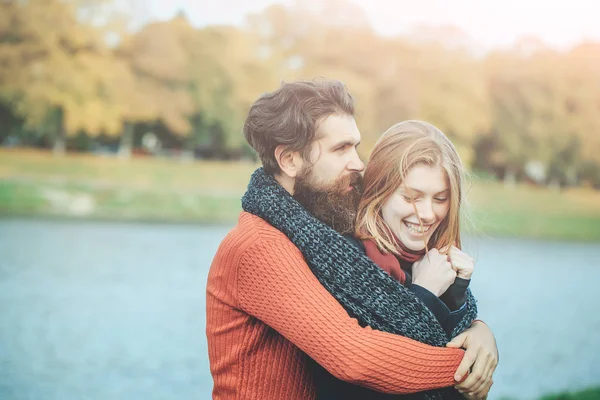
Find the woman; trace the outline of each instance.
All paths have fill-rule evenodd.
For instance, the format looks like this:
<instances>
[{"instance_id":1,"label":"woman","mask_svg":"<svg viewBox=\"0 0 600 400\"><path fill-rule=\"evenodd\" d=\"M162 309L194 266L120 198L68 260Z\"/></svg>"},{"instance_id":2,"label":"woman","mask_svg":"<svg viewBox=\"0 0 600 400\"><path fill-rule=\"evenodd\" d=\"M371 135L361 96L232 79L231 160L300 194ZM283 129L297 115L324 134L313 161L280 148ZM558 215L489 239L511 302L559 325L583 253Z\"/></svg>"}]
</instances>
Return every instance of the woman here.
<instances>
[{"instance_id":1,"label":"woman","mask_svg":"<svg viewBox=\"0 0 600 400\"><path fill-rule=\"evenodd\" d=\"M462 183L464 179L464 169L456 149L445 135L433 125L420 121L406 121L395 125L384 133L374 148L364 178L365 187L357 215L356 237L361 239L368 256L393 276L399 276L401 282L410 287L416 283L441 299L452 311L459 311L465 301L465 295L474 266L473 259L460 250L460 209L462 201ZM447 333L451 334L454 327L453 322L444 320ZM424 261L436 261L431 269ZM429 257L423 261L426 252Z\"/></svg>"},{"instance_id":2,"label":"woman","mask_svg":"<svg viewBox=\"0 0 600 400\"><path fill-rule=\"evenodd\" d=\"M430 309L449 337L459 333L454 331L466 311L465 301L468 287L474 264L473 259L460 250L460 209L462 202L462 186L464 170L456 149L441 131L429 123L418 121L406 121L394 125L384 133L374 147L364 177L364 192L358 208L355 237L350 238L366 255L390 275L409 289ZM338 380L317 365L315 373L319 399L373 399L397 397L376 392ZM443 392L443 398L455 397L456 393L451 390Z\"/></svg>"}]
</instances>

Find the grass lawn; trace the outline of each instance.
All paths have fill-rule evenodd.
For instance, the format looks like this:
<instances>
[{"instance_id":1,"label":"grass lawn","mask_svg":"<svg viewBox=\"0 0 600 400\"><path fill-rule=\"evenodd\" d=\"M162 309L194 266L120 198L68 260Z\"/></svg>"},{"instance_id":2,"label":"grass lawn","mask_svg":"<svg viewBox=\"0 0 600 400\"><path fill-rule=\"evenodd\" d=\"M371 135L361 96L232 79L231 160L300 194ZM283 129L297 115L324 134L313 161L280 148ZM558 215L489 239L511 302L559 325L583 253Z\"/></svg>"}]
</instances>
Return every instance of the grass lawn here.
<instances>
[{"instance_id":1,"label":"grass lawn","mask_svg":"<svg viewBox=\"0 0 600 400\"><path fill-rule=\"evenodd\" d=\"M567 392L563 393L544 396L540 400L600 400L600 387L597 388L592 388L588 389L578 392L573 392L571 393Z\"/></svg>"},{"instance_id":2,"label":"grass lawn","mask_svg":"<svg viewBox=\"0 0 600 400\"><path fill-rule=\"evenodd\" d=\"M20 149L8 150L3 148L0 152L0 214L6 216L14 215L31 216L54 216L98 219L171 221L201 223L232 223L241 209L240 200L252 171L259 165L250 163L190 162L186 163L171 159L135 158L128 160L84 154L69 154L63 157L55 157L47 152ZM562 192L550 189L519 185L509 188L500 183L474 180L467 190L472 227L466 226L472 232L497 236L515 236L573 240L600 241L600 192L587 189L570 189Z\"/></svg>"},{"instance_id":3,"label":"grass lawn","mask_svg":"<svg viewBox=\"0 0 600 400\"><path fill-rule=\"evenodd\" d=\"M474 231L492 235L512 237L516 236L589 241L600 241L600 192L589 189L577 188L560 191L552 189L521 185L509 188L500 183L494 182L475 181L466 195L470 204L468 208ZM467 224L468 230L471 224Z\"/></svg>"}]
</instances>

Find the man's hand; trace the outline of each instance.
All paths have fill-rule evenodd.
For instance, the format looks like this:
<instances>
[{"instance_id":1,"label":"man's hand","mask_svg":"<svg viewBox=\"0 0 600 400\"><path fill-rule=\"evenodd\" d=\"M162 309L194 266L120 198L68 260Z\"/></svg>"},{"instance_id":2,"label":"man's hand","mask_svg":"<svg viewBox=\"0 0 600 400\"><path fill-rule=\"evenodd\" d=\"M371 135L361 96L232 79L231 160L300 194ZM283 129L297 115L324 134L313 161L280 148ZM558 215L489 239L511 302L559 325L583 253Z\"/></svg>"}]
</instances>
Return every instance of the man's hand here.
<instances>
[{"instance_id":1,"label":"man's hand","mask_svg":"<svg viewBox=\"0 0 600 400\"><path fill-rule=\"evenodd\" d=\"M460 381L470 368L471 372L465 381L455 386L458 391L466 395L467 399L485 399L493 383L492 376L498 362L498 352L495 339L491 331L487 325L480 321L475 321L471 327L448 343L447 347L462 348L466 349L464 357L455 374L455 380Z\"/></svg>"},{"instance_id":2,"label":"man's hand","mask_svg":"<svg viewBox=\"0 0 600 400\"><path fill-rule=\"evenodd\" d=\"M461 391L462 396L467 400L485 400L487 399L487 395L483 396L485 397L480 397L478 398L474 396L470 396L469 394L462 392Z\"/></svg>"}]
</instances>

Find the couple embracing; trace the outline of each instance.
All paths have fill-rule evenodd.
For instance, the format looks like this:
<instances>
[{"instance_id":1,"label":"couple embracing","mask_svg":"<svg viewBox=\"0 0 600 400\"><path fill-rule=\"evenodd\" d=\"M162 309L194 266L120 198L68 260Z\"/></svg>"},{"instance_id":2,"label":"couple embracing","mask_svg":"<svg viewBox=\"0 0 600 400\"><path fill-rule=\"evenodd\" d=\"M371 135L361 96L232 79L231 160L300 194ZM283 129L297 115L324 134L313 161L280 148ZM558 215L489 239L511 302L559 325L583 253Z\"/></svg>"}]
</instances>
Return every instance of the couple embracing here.
<instances>
[{"instance_id":1,"label":"couple embracing","mask_svg":"<svg viewBox=\"0 0 600 400\"><path fill-rule=\"evenodd\" d=\"M391 127L378 139L366 167L356 152L361 139L354 117L354 100L342 83L331 79L283 83L279 89L261 96L252 106L244 125L244 137L260 157L263 166L254 172L242 201L243 210L236 225L222 241L210 269L207 286L207 334L214 399L485 399L499 358L494 336L485 323L477 319L477 306L469 287L475 261L461 250L460 210L463 199L463 165L452 142L437 127L422 121L403 121Z\"/></svg>"}]
</instances>

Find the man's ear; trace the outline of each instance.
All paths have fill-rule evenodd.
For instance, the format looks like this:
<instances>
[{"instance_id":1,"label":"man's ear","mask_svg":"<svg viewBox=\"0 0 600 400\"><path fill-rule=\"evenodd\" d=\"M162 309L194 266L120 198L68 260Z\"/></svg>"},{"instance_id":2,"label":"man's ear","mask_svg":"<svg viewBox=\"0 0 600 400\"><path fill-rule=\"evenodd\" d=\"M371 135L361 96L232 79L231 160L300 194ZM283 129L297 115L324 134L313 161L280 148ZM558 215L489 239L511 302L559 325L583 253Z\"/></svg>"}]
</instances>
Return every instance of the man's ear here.
<instances>
[{"instance_id":1,"label":"man's ear","mask_svg":"<svg viewBox=\"0 0 600 400\"><path fill-rule=\"evenodd\" d=\"M274 154L280 169L282 173L294 179L302 169L303 165L303 160L299 152L295 151L291 151L286 148L288 147L284 145L280 145L275 148Z\"/></svg>"}]
</instances>

